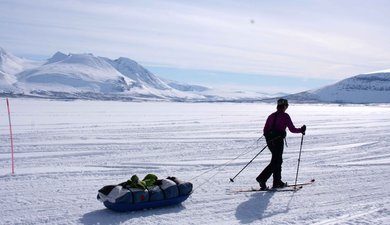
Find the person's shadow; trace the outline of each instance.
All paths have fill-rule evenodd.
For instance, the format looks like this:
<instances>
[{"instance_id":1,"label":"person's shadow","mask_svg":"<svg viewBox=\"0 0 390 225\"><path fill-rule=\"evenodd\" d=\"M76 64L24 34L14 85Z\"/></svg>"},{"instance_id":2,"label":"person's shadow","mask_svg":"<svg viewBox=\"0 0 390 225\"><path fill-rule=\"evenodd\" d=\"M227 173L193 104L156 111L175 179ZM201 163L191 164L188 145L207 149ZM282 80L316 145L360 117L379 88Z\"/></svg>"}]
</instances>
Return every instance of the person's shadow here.
<instances>
[{"instance_id":1,"label":"person's shadow","mask_svg":"<svg viewBox=\"0 0 390 225\"><path fill-rule=\"evenodd\" d=\"M247 201L240 204L237 208L235 216L240 222L245 224L247 223L251 223L257 220L270 216L270 215L265 214L265 212L271 199L274 194L274 192L258 192L260 193L255 193L251 195L251 198Z\"/></svg>"},{"instance_id":2,"label":"person's shadow","mask_svg":"<svg viewBox=\"0 0 390 225\"><path fill-rule=\"evenodd\" d=\"M243 224L247 223L251 223L257 220L263 219L275 215L275 214L286 213L290 210L290 205L294 197L295 192L293 192L287 204L285 209L274 211L271 210L270 212L266 213L266 210L269 204L270 200L276 192L260 192L251 195L251 198L247 201L242 203L237 207L236 214L236 218Z\"/></svg>"}]
</instances>

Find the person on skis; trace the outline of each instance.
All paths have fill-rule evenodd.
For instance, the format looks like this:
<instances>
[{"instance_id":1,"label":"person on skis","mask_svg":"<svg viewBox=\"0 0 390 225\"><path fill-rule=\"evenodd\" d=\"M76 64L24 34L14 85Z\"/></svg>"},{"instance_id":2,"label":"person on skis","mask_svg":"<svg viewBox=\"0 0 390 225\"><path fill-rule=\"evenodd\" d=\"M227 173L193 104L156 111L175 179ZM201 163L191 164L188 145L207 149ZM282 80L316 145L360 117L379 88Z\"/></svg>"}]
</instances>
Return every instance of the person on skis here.
<instances>
[{"instance_id":1,"label":"person on skis","mask_svg":"<svg viewBox=\"0 0 390 225\"><path fill-rule=\"evenodd\" d=\"M267 189L266 183L272 174L273 176L273 188L279 188L287 186L287 184L281 180L281 174L282 164L283 160L282 157L284 146L284 140L286 136L286 130L287 126L291 133L301 133L305 136L306 126L304 125L300 128L296 128L293 123L289 115L285 112L288 107L288 100L284 99L279 99L277 102L277 111L268 116L263 131L268 147L271 152L272 156L271 161L259 175L256 179L260 186L260 189L263 190Z\"/></svg>"}]
</instances>

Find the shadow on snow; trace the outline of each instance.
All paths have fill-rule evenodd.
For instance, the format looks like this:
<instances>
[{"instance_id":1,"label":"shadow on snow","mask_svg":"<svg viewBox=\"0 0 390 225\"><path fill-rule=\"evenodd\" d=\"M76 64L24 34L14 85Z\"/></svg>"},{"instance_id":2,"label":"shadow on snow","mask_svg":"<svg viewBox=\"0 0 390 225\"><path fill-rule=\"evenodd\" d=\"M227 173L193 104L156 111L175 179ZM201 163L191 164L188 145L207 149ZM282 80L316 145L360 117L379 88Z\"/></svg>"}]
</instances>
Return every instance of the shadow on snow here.
<instances>
[{"instance_id":1,"label":"shadow on snow","mask_svg":"<svg viewBox=\"0 0 390 225\"><path fill-rule=\"evenodd\" d=\"M235 216L240 222L244 224L251 223L257 220L259 220L282 213L287 213L290 209L290 205L294 196L294 193L292 194L290 199L284 210L280 211L272 211L272 209L267 211L271 199L276 192L261 192L259 193L255 193L251 195L249 200L240 204L237 208Z\"/></svg>"},{"instance_id":2,"label":"shadow on snow","mask_svg":"<svg viewBox=\"0 0 390 225\"><path fill-rule=\"evenodd\" d=\"M83 224L87 225L98 224L121 224L130 221L131 219L145 217L162 215L164 214L177 213L186 208L180 204L179 205L163 207L159 208L152 209L148 209L136 211L124 212L118 212L112 211L108 209L103 209L97 210L84 214L82 218L79 221Z\"/></svg>"}]
</instances>

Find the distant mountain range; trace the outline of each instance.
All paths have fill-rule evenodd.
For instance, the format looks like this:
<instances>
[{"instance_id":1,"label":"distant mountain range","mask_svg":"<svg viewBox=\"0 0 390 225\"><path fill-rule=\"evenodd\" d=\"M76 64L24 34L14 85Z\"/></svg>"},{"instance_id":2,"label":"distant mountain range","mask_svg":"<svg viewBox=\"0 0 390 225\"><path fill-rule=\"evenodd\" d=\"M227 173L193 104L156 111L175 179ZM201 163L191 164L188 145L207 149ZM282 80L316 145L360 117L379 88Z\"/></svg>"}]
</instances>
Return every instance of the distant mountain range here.
<instances>
[{"instance_id":1,"label":"distant mountain range","mask_svg":"<svg viewBox=\"0 0 390 225\"><path fill-rule=\"evenodd\" d=\"M299 102L314 102L337 103L361 103L365 104L370 103L390 103L390 69L381 71L358 75L348 78L331 85L320 88L315 90L311 90L287 96L288 99Z\"/></svg>"},{"instance_id":2,"label":"distant mountain range","mask_svg":"<svg viewBox=\"0 0 390 225\"><path fill-rule=\"evenodd\" d=\"M153 74L136 62L128 58L123 57L113 60L108 58L95 56L92 54L66 54L59 52L55 53L50 59L42 62L33 61L20 58L13 55L0 48L0 94L11 96L32 97L62 99L91 99L114 100L143 101L147 100L162 101L252 101L275 96L270 94L255 92L241 92L226 90L219 90L197 85L186 84L174 81L163 79Z\"/></svg>"},{"instance_id":3,"label":"distant mountain range","mask_svg":"<svg viewBox=\"0 0 390 225\"><path fill-rule=\"evenodd\" d=\"M291 95L279 94L275 95L257 92L223 90L213 89L198 85L186 84L161 78L153 74L132 59L121 57L114 60L108 58L95 56L91 54L66 54L59 52L55 53L51 58L45 61L34 61L20 58L13 55L0 48L0 95L5 96L46 98L59 99L90 99L136 101L187 101L196 102L201 101L205 102L224 101L240 102L271 101L278 97L284 96L291 101L298 102L337 103L390 103L390 70L382 71L354 76L332 85Z\"/></svg>"}]
</instances>

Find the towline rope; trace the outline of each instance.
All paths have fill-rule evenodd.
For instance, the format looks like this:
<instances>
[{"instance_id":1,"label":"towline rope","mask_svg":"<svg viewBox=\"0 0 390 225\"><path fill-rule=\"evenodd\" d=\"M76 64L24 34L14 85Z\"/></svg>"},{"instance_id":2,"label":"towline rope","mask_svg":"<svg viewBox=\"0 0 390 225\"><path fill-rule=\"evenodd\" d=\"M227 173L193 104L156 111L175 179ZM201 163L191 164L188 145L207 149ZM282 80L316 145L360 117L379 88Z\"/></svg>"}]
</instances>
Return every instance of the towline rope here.
<instances>
[{"instance_id":1,"label":"towline rope","mask_svg":"<svg viewBox=\"0 0 390 225\"><path fill-rule=\"evenodd\" d=\"M196 176L192 177L189 181L192 181L210 172L220 168L224 168L234 161L243 156L255 150L259 147L258 142L264 137L262 136L259 138L250 145L251 146L246 147L244 152L239 154L238 156L228 161L223 164L214 166L214 167L203 172ZM205 184L209 182L212 178L216 176L220 172L217 172L211 176L202 183L196 187L195 186L194 191Z\"/></svg>"}]
</instances>

